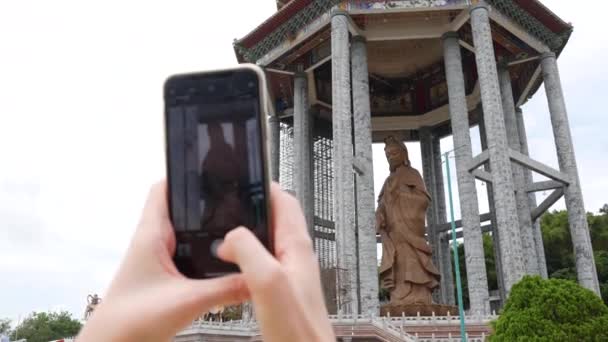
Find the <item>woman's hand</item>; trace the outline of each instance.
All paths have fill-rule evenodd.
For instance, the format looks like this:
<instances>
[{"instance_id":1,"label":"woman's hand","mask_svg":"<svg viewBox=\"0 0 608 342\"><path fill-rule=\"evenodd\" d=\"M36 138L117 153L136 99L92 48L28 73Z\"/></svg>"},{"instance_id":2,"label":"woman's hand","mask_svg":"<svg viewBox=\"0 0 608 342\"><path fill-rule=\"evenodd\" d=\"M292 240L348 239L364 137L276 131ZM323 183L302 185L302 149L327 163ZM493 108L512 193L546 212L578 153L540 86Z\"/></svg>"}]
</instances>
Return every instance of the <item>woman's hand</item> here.
<instances>
[{"instance_id":1,"label":"woman's hand","mask_svg":"<svg viewBox=\"0 0 608 342\"><path fill-rule=\"evenodd\" d=\"M78 337L78 341L114 341L167 341L172 339L176 333L213 306L235 304L251 298L254 304L258 321L265 341L335 341L322 294L318 264L308 235L304 218L297 201L274 184L271 189L272 221L275 228L274 234L276 257L272 256L248 229L238 228L228 234L218 251L221 258L239 264L243 273L210 280L190 280L181 275L175 267L172 258L175 247L175 238L168 216L166 197L166 186L164 182L152 189L140 223L127 254L102 303L96 309Z\"/></svg>"},{"instance_id":2,"label":"woman's hand","mask_svg":"<svg viewBox=\"0 0 608 342\"><path fill-rule=\"evenodd\" d=\"M297 200L285 192L276 184L271 184L272 222L274 228L275 256L271 255L254 235L247 228L239 228L229 233L218 250L219 257L239 265L252 298L257 318L265 341L313 341L318 342L335 340L322 294L319 267L307 229L305 220Z\"/></svg>"},{"instance_id":3,"label":"woman's hand","mask_svg":"<svg viewBox=\"0 0 608 342\"><path fill-rule=\"evenodd\" d=\"M125 258L102 303L97 307L77 339L82 342L97 341L161 341L165 342L171 340L177 332L214 306L238 303L250 297L241 274L209 280L194 280L186 278L178 272L172 260L175 247L175 236L169 219L167 205L166 183L162 182L153 187L144 209L142 217Z\"/></svg>"}]
</instances>

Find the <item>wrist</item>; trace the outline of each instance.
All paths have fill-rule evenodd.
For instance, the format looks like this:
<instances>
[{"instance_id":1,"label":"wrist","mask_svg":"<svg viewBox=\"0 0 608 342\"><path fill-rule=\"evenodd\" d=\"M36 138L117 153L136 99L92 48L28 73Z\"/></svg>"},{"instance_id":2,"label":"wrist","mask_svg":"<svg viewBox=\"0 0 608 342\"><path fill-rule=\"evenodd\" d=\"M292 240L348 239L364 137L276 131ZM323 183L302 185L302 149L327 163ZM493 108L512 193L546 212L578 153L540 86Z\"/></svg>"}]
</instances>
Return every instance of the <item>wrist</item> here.
<instances>
[{"instance_id":1,"label":"wrist","mask_svg":"<svg viewBox=\"0 0 608 342\"><path fill-rule=\"evenodd\" d=\"M105 341L122 342L133 341L128 337L133 333L127 329L128 325L129 324L119 323L117 322L129 322L129 320L123 320L119 314L112 313L111 307L108 307L107 303L103 303L96 308L82 328L75 341L94 342L98 341L100 342Z\"/></svg>"}]
</instances>

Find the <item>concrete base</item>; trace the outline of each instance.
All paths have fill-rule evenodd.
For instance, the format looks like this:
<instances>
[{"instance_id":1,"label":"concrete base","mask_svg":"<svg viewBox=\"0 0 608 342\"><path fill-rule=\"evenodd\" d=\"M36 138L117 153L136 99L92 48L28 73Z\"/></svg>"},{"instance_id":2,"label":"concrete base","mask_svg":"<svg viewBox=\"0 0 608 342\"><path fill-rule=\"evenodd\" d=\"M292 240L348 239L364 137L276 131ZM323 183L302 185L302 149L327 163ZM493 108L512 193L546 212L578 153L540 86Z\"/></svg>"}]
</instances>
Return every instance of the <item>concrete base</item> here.
<instances>
[{"instance_id":1,"label":"concrete base","mask_svg":"<svg viewBox=\"0 0 608 342\"><path fill-rule=\"evenodd\" d=\"M458 316L458 308L454 306L437 304L423 305L425 304L415 305L400 305L386 304L381 307L381 316L386 316L390 314L391 317L400 317L404 315L407 317L426 316Z\"/></svg>"}]
</instances>

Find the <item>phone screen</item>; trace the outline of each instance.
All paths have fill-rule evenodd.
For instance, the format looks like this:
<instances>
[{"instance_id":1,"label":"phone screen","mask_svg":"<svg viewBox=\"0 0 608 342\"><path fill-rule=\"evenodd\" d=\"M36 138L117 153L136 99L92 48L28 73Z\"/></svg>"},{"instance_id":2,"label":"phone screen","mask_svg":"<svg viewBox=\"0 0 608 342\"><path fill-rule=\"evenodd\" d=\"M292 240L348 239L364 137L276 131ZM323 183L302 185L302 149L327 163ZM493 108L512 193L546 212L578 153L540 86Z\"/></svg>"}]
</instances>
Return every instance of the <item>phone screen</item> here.
<instances>
[{"instance_id":1,"label":"phone screen","mask_svg":"<svg viewBox=\"0 0 608 342\"><path fill-rule=\"evenodd\" d=\"M175 76L169 79L165 86L167 152L170 213L176 236L175 264L181 273L190 278L210 278L238 271L238 267L224 262L215 257L214 250L230 230L240 226L248 228L269 248L267 176L265 171L262 112L260 103L260 82L256 72L246 69L226 72Z\"/></svg>"}]
</instances>

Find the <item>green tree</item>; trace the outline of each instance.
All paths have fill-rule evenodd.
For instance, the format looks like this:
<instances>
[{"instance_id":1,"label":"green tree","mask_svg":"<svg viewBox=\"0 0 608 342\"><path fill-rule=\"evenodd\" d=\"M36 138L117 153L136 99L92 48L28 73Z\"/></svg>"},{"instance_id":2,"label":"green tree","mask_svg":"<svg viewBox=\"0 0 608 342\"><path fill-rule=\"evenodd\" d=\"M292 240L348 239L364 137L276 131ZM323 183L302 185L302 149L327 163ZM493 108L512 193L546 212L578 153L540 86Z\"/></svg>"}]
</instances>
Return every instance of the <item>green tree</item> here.
<instances>
[{"instance_id":1,"label":"green tree","mask_svg":"<svg viewBox=\"0 0 608 342\"><path fill-rule=\"evenodd\" d=\"M591 238L594 251L608 251L608 205L605 205L604 208L600 209L600 215L588 214L588 220Z\"/></svg>"},{"instance_id":2,"label":"green tree","mask_svg":"<svg viewBox=\"0 0 608 342\"><path fill-rule=\"evenodd\" d=\"M12 320L4 318L6 319L0 319L0 335L7 335L10 333L11 329L11 321Z\"/></svg>"},{"instance_id":3,"label":"green tree","mask_svg":"<svg viewBox=\"0 0 608 342\"><path fill-rule=\"evenodd\" d=\"M560 279L545 280L539 277L526 276L518 283L513 286L508 300L500 317L492 324L494 332L490 338L491 342L510 341L608 341L608 307L591 291L580 286L574 282Z\"/></svg>"},{"instance_id":4,"label":"green tree","mask_svg":"<svg viewBox=\"0 0 608 342\"><path fill-rule=\"evenodd\" d=\"M49 312L33 313L20 323L12 332L11 336L12 340L25 339L29 342L46 342L77 335L81 327L81 323L72 317L70 313L64 311L62 312Z\"/></svg>"},{"instance_id":5,"label":"green tree","mask_svg":"<svg viewBox=\"0 0 608 342\"><path fill-rule=\"evenodd\" d=\"M573 250L569 228L567 211L555 211L544 214L541 220L541 226L543 237L548 273L551 278L563 279L576 281L577 277ZM601 293L604 302L608 304L608 205L604 205L599 211L597 215L589 213L587 217L598 275L598 279L600 283Z\"/></svg>"},{"instance_id":6,"label":"green tree","mask_svg":"<svg viewBox=\"0 0 608 342\"><path fill-rule=\"evenodd\" d=\"M490 291L498 289L497 275L495 265L495 257L492 239L491 235L487 234L483 234L483 241L485 260L488 283L488 288ZM459 243L458 248L459 264L460 268L461 280L463 291L463 298L464 308L468 309L470 306L468 291L468 281L466 271L465 253L464 244ZM451 248L450 249L452 263L454 266L453 255ZM457 289L455 289L455 298L457 298ZM454 280L456 276L454 272Z\"/></svg>"},{"instance_id":7,"label":"green tree","mask_svg":"<svg viewBox=\"0 0 608 342\"><path fill-rule=\"evenodd\" d=\"M541 227L547 264L547 271L550 276L557 271L566 272L562 269L574 268L574 261L572 243L569 229L567 211L555 211L543 215L541 219Z\"/></svg>"}]
</instances>

